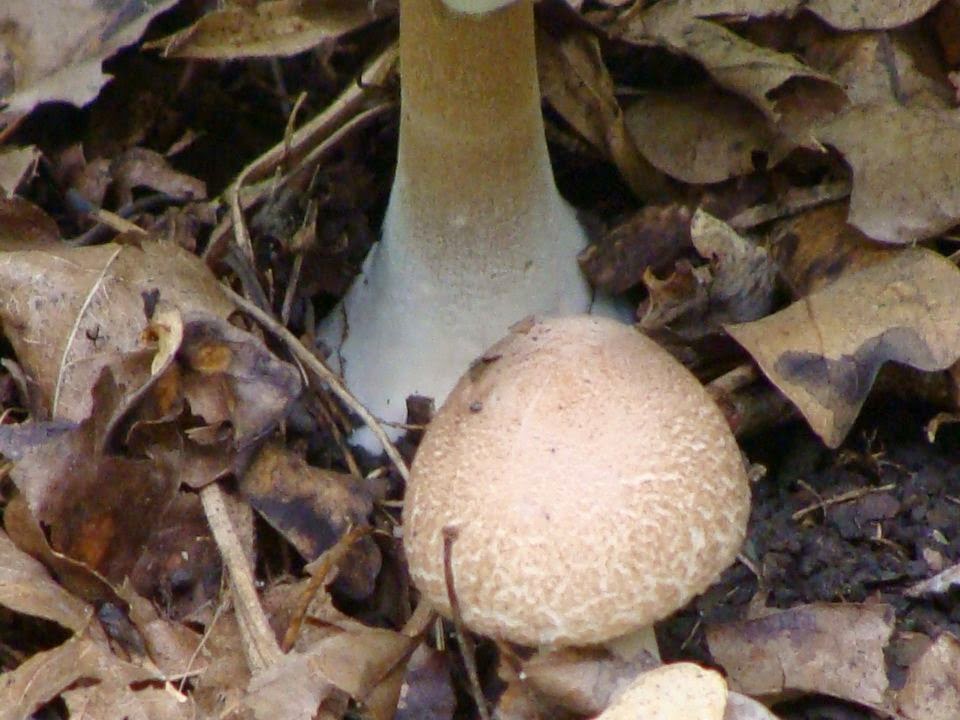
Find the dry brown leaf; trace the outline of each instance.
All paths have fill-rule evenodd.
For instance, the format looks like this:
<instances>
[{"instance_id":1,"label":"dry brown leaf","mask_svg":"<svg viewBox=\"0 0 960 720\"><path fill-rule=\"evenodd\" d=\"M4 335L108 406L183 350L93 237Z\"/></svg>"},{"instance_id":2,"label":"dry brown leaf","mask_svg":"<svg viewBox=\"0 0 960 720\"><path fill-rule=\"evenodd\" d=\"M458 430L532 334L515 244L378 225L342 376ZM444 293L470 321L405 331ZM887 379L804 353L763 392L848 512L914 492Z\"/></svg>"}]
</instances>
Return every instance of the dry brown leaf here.
<instances>
[{"instance_id":1,"label":"dry brown leaf","mask_svg":"<svg viewBox=\"0 0 960 720\"><path fill-rule=\"evenodd\" d=\"M116 2L112 0L4 0L0 7L0 55L9 53L16 69L12 91L0 99L8 105L0 112L0 125L32 110L35 105L47 101L63 101L80 106L93 99L109 78L101 69L102 62L121 48L136 41L152 18L175 4L176 0L158 0L154 2Z\"/></svg>"},{"instance_id":2,"label":"dry brown leaf","mask_svg":"<svg viewBox=\"0 0 960 720\"><path fill-rule=\"evenodd\" d=\"M21 198L13 197L9 198L0 198L0 251L5 252L21 250L50 250L60 241L60 234L57 225L48 215L35 205Z\"/></svg>"},{"instance_id":3,"label":"dry brown leaf","mask_svg":"<svg viewBox=\"0 0 960 720\"><path fill-rule=\"evenodd\" d=\"M894 613L890 606L878 604L813 604L775 612L760 617L706 628L709 651L726 672L732 689L754 697L776 697L788 691L824 694L874 707L883 705L888 687L884 651L893 629Z\"/></svg>"},{"instance_id":4,"label":"dry brown leaf","mask_svg":"<svg viewBox=\"0 0 960 720\"><path fill-rule=\"evenodd\" d=\"M788 287L793 298L800 298L830 284L842 276L888 260L900 251L896 248L876 243L847 222L848 206L845 202L822 205L777 223L770 234L769 247L779 269L780 276Z\"/></svg>"},{"instance_id":5,"label":"dry brown leaf","mask_svg":"<svg viewBox=\"0 0 960 720\"><path fill-rule=\"evenodd\" d=\"M330 41L370 23L377 19L373 12L375 6L362 0L266 0L259 2L234 2L223 8L208 13L190 27L165 38L147 43L146 48L160 48L167 57L223 60L250 57L272 57L293 55L310 49L325 41Z\"/></svg>"},{"instance_id":6,"label":"dry brown leaf","mask_svg":"<svg viewBox=\"0 0 960 720\"><path fill-rule=\"evenodd\" d=\"M82 631L90 621L93 613L91 606L64 590L62 586L55 582L42 564L16 547L5 532L0 531L0 604L15 612L44 618L76 632Z\"/></svg>"},{"instance_id":7,"label":"dry brown leaf","mask_svg":"<svg viewBox=\"0 0 960 720\"><path fill-rule=\"evenodd\" d=\"M852 167L854 180L849 221L875 240L894 243L907 243L935 236L960 223L960 119L955 112L921 108L908 108L892 104L855 106L816 131L820 140L837 148Z\"/></svg>"},{"instance_id":8,"label":"dry brown leaf","mask_svg":"<svg viewBox=\"0 0 960 720\"><path fill-rule=\"evenodd\" d=\"M199 259L176 246L146 241L142 247L112 244L77 248L61 247L51 251L23 251L0 254L0 282L7 291L0 296L0 316L19 361L39 393L35 405L43 410L45 416L80 421L89 415L91 407L90 389L103 366L113 363L118 355L142 348L141 333L145 327L144 295L158 291L161 299L185 311L195 309L226 318L234 309L221 292L214 276Z\"/></svg>"},{"instance_id":9,"label":"dry brown leaf","mask_svg":"<svg viewBox=\"0 0 960 720\"><path fill-rule=\"evenodd\" d=\"M628 108L625 114L626 126L638 149L656 168L685 183L702 184L714 183L774 166L793 148L793 143L777 135L762 113L738 96L707 86L698 86L676 91L647 93Z\"/></svg>"},{"instance_id":10,"label":"dry brown leaf","mask_svg":"<svg viewBox=\"0 0 960 720\"><path fill-rule=\"evenodd\" d=\"M920 248L909 248L883 262L843 276L834 283L765 318L749 323L727 326L727 330L751 355L770 380L797 406L815 432L832 448L839 445L852 425L882 364L891 360L926 371L943 370L960 358L960 327L956 322L955 309L960 303L960 270L939 254Z\"/></svg>"},{"instance_id":11,"label":"dry brown leaf","mask_svg":"<svg viewBox=\"0 0 960 720\"><path fill-rule=\"evenodd\" d=\"M827 73L842 85L852 105L896 102L904 105L947 108L952 106L953 94L938 54L938 49L928 33L914 32L836 33L824 31L809 41L804 56L810 65L823 72Z\"/></svg>"},{"instance_id":12,"label":"dry brown leaf","mask_svg":"<svg viewBox=\"0 0 960 720\"><path fill-rule=\"evenodd\" d=\"M292 652L283 656L280 662L255 675L251 680L241 706L257 720L313 720L321 703L337 690L317 667L320 663L316 657Z\"/></svg>"},{"instance_id":13,"label":"dry brown leaf","mask_svg":"<svg viewBox=\"0 0 960 720\"><path fill-rule=\"evenodd\" d=\"M891 29L915 21L924 15L941 0L900 0L892 3L888 0L860 0L853 2L846 0L809 0L802 5L820 17L826 22L837 29L846 30Z\"/></svg>"},{"instance_id":14,"label":"dry brown leaf","mask_svg":"<svg viewBox=\"0 0 960 720\"><path fill-rule=\"evenodd\" d=\"M313 561L330 548L352 527L369 527L369 518L373 510L373 497L369 486L349 475L311 466L298 454L274 444L269 444L260 449L256 457L241 479L240 490L254 509L292 544L306 561ZM351 597L362 600L371 593L380 568L381 558L378 547L371 537L364 537L354 543L339 566L337 588Z\"/></svg>"},{"instance_id":15,"label":"dry brown leaf","mask_svg":"<svg viewBox=\"0 0 960 720\"><path fill-rule=\"evenodd\" d=\"M205 183L189 175L175 171L164 156L148 148L136 147L126 151L111 161L109 170L117 195L117 203L122 206L132 202L134 189L147 188L179 200L198 200L206 198L206 188Z\"/></svg>"},{"instance_id":16,"label":"dry brown leaf","mask_svg":"<svg viewBox=\"0 0 960 720\"><path fill-rule=\"evenodd\" d=\"M673 334L690 342L718 332L725 323L746 321L766 316L772 308L776 270L765 249L740 236L727 224L702 210L697 210L691 221L691 239L698 253L709 263L695 268L685 261L678 262L673 273L662 282L648 272L644 279L649 292L640 324L646 332L668 329Z\"/></svg>"},{"instance_id":17,"label":"dry brown leaf","mask_svg":"<svg viewBox=\"0 0 960 720\"><path fill-rule=\"evenodd\" d=\"M537 40L538 66L542 92L550 104L572 127L597 150L611 159L628 185L638 197L648 199L661 195L663 191L663 180L644 158L639 154L626 128L622 111L614 95L613 82L603 61L597 37L582 30L573 30L558 38L545 31L539 32Z\"/></svg>"},{"instance_id":18,"label":"dry brown leaf","mask_svg":"<svg viewBox=\"0 0 960 720\"><path fill-rule=\"evenodd\" d=\"M109 370L104 370L94 389L93 414L76 428L39 447L28 450L11 471L11 476L28 503L31 513L46 528L52 549L79 562L114 584L119 584L131 572L154 528L174 496L179 483L170 466L111 454L105 446L103 432L122 398Z\"/></svg>"},{"instance_id":19,"label":"dry brown leaf","mask_svg":"<svg viewBox=\"0 0 960 720\"><path fill-rule=\"evenodd\" d=\"M616 698L611 706L598 716L596 720L635 720L640 717L646 720L723 720L727 701L727 684L718 672L690 663L673 663L642 673Z\"/></svg>"},{"instance_id":20,"label":"dry brown leaf","mask_svg":"<svg viewBox=\"0 0 960 720\"><path fill-rule=\"evenodd\" d=\"M726 15L745 17L757 15L768 16L792 12L797 2L738 2L718 3L707 0L664 0L641 12L629 14L617 32L624 40L642 44L657 44L697 60L720 86L748 100L768 118L775 121L779 114L770 94L790 80L804 80L831 83L830 77L813 69L790 55L756 45L708 18Z\"/></svg>"},{"instance_id":21,"label":"dry brown leaf","mask_svg":"<svg viewBox=\"0 0 960 720\"><path fill-rule=\"evenodd\" d=\"M457 699L451 679L447 654L433 649L422 643L411 657L407 667L393 720L452 720L457 704Z\"/></svg>"},{"instance_id":22,"label":"dry brown leaf","mask_svg":"<svg viewBox=\"0 0 960 720\"><path fill-rule=\"evenodd\" d=\"M956 720L960 715L960 640L948 633L944 633L910 666L904 687L897 694L896 703L900 713L910 720Z\"/></svg>"}]
</instances>

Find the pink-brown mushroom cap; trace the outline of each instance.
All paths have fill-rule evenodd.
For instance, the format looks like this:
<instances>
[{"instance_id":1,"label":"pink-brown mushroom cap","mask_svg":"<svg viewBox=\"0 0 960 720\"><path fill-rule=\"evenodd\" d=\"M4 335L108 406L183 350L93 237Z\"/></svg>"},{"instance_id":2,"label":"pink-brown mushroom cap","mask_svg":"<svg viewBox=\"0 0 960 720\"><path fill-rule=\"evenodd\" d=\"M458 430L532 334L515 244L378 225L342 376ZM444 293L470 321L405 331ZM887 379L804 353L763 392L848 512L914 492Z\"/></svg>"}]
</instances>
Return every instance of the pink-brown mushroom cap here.
<instances>
[{"instance_id":1,"label":"pink-brown mushroom cap","mask_svg":"<svg viewBox=\"0 0 960 720\"><path fill-rule=\"evenodd\" d=\"M675 611L706 588L734 559L744 538L749 509L749 488L739 450L725 419L697 380L664 350L629 326L602 317L578 316L521 324L487 353L458 383L430 425L413 464L403 512L405 549L413 580L425 599L445 615L450 615L443 561L443 529L457 531L451 554L455 589L465 624L478 633L527 645L582 645L603 642L647 626Z\"/></svg>"}]
</instances>

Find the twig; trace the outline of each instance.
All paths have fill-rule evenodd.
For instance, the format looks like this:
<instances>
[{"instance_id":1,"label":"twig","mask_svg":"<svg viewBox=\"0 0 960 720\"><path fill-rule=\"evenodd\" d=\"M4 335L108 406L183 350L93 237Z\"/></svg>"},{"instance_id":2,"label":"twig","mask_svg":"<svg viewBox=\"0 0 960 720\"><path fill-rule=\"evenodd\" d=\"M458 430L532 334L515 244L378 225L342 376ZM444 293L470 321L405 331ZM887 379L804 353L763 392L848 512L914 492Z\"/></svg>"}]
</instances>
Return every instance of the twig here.
<instances>
[{"instance_id":1,"label":"twig","mask_svg":"<svg viewBox=\"0 0 960 720\"><path fill-rule=\"evenodd\" d=\"M895 489L896 484L888 484L876 487L860 488L846 492L840 494L830 498L820 500L816 503L795 512L791 516L794 521L798 520L810 513L818 510L822 510L833 505L855 500L870 494L889 491Z\"/></svg>"},{"instance_id":2,"label":"twig","mask_svg":"<svg viewBox=\"0 0 960 720\"><path fill-rule=\"evenodd\" d=\"M481 687L476 663L475 648L472 641L464 628L459 602L455 589L452 565L452 547L458 535L458 529L447 525L442 531L443 539L443 555L444 575L448 599L451 609L452 618L463 660L470 683L472 695L480 716L481 720L490 720L490 715Z\"/></svg>"},{"instance_id":3,"label":"twig","mask_svg":"<svg viewBox=\"0 0 960 720\"><path fill-rule=\"evenodd\" d=\"M204 487L200 492L201 501L211 530L228 572L239 626L244 640L244 648L251 671L257 673L278 663L283 655L259 601L251 570L228 512L221 487L215 482Z\"/></svg>"},{"instance_id":4,"label":"twig","mask_svg":"<svg viewBox=\"0 0 960 720\"><path fill-rule=\"evenodd\" d=\"M295 643L310 605L316 594L323 585L331 570L341 562L350 548L359 540L372 532L372 528L368 526L352 528L339 539L333 546L328 549L313 563L315 567L311 570L311 577L299 600L286 630L281 647L284 652L289 652Z\"/></svg>"},{"instance_id":5,"label":"twig","mask_svg":"<svg viewBox=\"0 0 960 720\"><path fill-rule=\"evenodd\" d=\"M226 286L220 285L223 291L236 305L284 343L288 348L319 381L328 385L332 392L357 415L369 427L396 468L398 472L405 481L409 479L409 471L405 462L377 419L360 403L344 385L341 379L301 343L299 339L264 311Z\"/></svg>"}]
</instances>

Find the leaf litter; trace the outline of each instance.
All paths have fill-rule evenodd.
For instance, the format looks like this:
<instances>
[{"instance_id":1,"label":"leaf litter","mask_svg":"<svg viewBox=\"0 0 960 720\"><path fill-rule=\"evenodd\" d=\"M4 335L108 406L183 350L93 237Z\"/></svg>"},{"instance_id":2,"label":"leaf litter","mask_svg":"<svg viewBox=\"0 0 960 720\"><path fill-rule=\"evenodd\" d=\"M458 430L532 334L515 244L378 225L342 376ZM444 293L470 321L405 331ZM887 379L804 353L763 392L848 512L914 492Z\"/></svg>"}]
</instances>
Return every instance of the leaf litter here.
<instances>
[{"instance_id":1,"label":"leaf litter","mask_svg":"<svg viewBox=\"0 0 960 720\"><path fill-rule=\"evenodd\" d=\"M231 3L208 13L167 1L124 16L95 1L62 14L8 2L0 44L17 71L4 75L0 144L0 312L2 322L0 602L17 624L5 633L0 717L27 717L43 708L65 717L258 717L462 717L469 700L455 638L419 606L406 578L396 509L418 430L388 452L390 464L348 450L344 442L358 409L312 350L315 322L359 264L386 197L395 135L395 92L389 4L271 2ZM959 220L956 133L959 9L954 0L859 4L765 0L684 3L662 2L540 9L540 69L563 190L597 216L599 232L579 261L593 284L631 304L639 324L688 362L735 413L747 453L767 470L755 487L755 515L741 559L711 590L659 629L665 658L719 667L727 678L709 712L731 718L872 717L936 720L957 717L958 618L948 605L957 565L955 429L942 422L931 445L924 424L957 412L957 344L949 318L960 290L953 252ZM596 716L620 697L655 712L683 683L659 684L658 672L714 677L701 667L669 664L650 674L650 659L583 650L549 654L480 641L481 689L500 717ZM197 158L217 125L177 107L176 93L209 88L221 84L217 110L243 134L254 107L291 121L220 159L247 169L225 180ZM182 73L162 90L136 68L159 49L155 63ZM45 125L66 111L97 119L92 133L66 122L56 138ZM806 426L763 414L773 399L793 404ZM49 35L65 25L88 44L20 42ZM177 65L176 57L231 59L235 66ZM321 101L302 114L293 88ZM259 93L243 114L245 82ZM141 40L149 20L173 10ZM268 58L271 73L242 58Z\"/></svg>"}]
</instances>

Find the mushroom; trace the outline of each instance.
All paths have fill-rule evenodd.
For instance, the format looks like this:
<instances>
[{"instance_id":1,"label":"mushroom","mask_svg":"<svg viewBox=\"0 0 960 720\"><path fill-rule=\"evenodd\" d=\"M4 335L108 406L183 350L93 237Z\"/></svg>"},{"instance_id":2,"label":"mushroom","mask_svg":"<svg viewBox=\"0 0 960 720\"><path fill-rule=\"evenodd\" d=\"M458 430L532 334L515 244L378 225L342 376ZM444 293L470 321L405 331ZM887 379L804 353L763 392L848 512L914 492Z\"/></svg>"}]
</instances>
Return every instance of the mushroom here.
<instances>
[{"instance_id":1,"label":"mushroom","mask_svg":"<svg viewBox=\"0 0 960 720\"><path fill-rule=\"evenodd\" d=\"M442 401L470 360L505 333L509 325L530 314L564 314L587 311L592 296L574 258L586 243L584 231L556 188L545 141L535 54L532 0L400 0L401 121L397 167L381 239L368 256L361 275L321 329L320 338L330 347L348 386L373 414L391 422L405 420L405 397L414 393Z\"/></svg>"},{"instance_id":2,"label":"mushroom","mask_svg":"<svg viewBox=\"0 0 960 720\"><path fill-rule=\"evenodd\" d=\"M673 663L640 674L596 720L702 720L724 720L728 697L727 685L723 677L716 671L704 668L692 663Z\"/></svg>"},{"instance_id":3,"label":"mushroom","mask_svg":"<svg viewBox=\"0 0 960 720\"><path fill-rule=\"evenodd\" d=\"M627 642L698 595L733 561L744 538L749 509L749 487L740 452L725 419L698 381L663 349L631 327L596 315L523 322L487 351L461 379L431 423L413 463L403 511L404 546L412 578L424 599L446 616L452 615L444 572L444 534L455 534L448 560L462 621L475 632L526 646L563 647Z\"/></svg>"}]
</instances>

